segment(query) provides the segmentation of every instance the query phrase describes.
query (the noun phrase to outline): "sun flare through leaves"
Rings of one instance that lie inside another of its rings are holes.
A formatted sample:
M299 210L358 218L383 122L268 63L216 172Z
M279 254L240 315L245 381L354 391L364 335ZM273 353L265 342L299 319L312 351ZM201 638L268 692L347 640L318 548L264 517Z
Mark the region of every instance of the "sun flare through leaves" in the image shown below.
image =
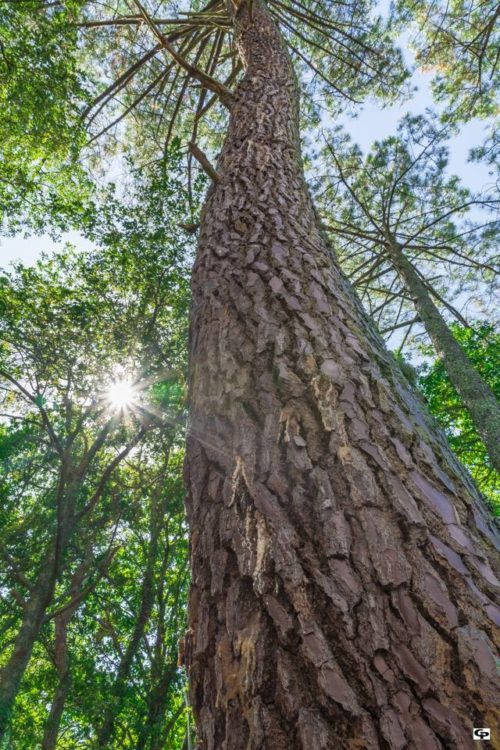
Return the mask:
M114 413L123 413L133 409L138 406L139 400L139 391L137 387L130 378L122 377L111 382L107 387L104 394L104 400L109 410Z

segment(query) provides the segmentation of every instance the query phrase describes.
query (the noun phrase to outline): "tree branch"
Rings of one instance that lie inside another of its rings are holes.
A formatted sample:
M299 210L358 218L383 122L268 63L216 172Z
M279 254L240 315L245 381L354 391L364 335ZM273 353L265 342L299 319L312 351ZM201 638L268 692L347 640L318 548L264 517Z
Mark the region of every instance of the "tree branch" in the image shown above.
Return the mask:
M216 184L219 180L219 176L217 172L208 159L206 155L194 142L190 142L188 147L190 152L196 159L200 164L206 173L211 179Z
M154 21L139 1L140 0L132 0L140 12L141 15L148 26L161 43L163 47L175 61L179 65L204 86L215 93L226 107L230 109L234 99L232 92L223 85L217 81L200 69L190 63L177 52L168 39L157 27Z

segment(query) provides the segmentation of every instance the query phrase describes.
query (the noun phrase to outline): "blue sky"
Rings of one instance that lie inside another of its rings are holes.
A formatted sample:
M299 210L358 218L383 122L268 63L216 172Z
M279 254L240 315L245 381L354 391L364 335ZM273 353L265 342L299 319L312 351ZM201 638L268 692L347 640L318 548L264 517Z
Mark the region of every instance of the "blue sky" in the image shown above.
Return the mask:
M411 82L417 88L411 100L384 109L376 103L370 102L360 108L358 115L354 118L343 117L343 125L353 138L366 152L375 140L379 140L395 132L398 121L408 112L414 115L423 114L427 108L435 108L430 88L431 75L415 71ZM476 119L461 125L458 134L450 138L449 145L450 149L449 172L459 175L468 188L474 191L478 191L491 184L492 180L485 165L468 161L469 152L472 147L480 145L485 139L487 126L484 121Z

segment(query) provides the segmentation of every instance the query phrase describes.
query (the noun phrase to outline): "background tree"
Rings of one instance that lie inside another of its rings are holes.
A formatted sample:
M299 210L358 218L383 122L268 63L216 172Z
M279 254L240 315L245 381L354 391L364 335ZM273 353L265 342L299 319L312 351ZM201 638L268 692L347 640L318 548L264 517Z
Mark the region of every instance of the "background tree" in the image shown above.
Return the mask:
M498 127L499 55L499 27L500 9L496 0L457 0L451 3L440 0L396 0L392 7L394 28L405 33L409 32L410 44L415 53L416 63L424 72L433 74L431 87L434 98L441 109L441 119L450 126L469 122L474 118L482 118L486 124L486 131L483 143L473 147L470 152L470 159L490 164L493 175L500 170L498 141L500 136Z
M79 654L96 675L115 698L116 718L107 699L94 705L79 731L97 732L107 718L117 719L124 704L123 672L129 679L136 662L142 663L140 689L146 693L125 731L138 738L148 720L151 698L163 686L154 718L142 741L146 749L170 722L173 734L172 693L180 678L176 668L176 644L183 608L178 601L187 579L182 575L185 546L178 479L182 418L187 294L186 247L178 222L184 215L181 185L160 175L148 183L148 203L141 185L125 211L111 191L89 233L99 234L104 249L84 256L68 252L2 277L3 462L10 480L4 486L3 530L4 588L2 679L4 728L23 674L35 648L35 664L20 695L37 693L32 684L47 668L39 655L42 644L58 670L58 680L45 730L43 749L54 746L68 699L82 687L70 666L74 660L77 673L82 667L68 645L76 638ZM129 586L130 601L119 588L115 599L117 611L129 610L113 624L109 606L101 613L103 591L100 582L109 590L114 577ZM115 633L116 654L101 654L92 635L94 619L102 619ZM123 568L121 545L140 539L134 565ZM12 743L25 732L22 709L14 716ZM95 701L99 686L91 678L86 701ZM115 678L105 677L100 660L105 658ZM141 540L141 516L145 517L146 537ZM169 570L178 577L168 589ZM95 713L107 705L107 717ZM153 637L149 652L143 643ZM164 525L170 515L172 530ZM49 634L54 621L54 638Z
M114 545L112 562L103 560L93 568L84 588L73 600L76 613L68 620L65 644L56 619L69 616L71 597L61 595L61 603L45 624L24 678L13 715L8 747L21 749L29 743L33 746L70 748L82 745L96 746L100 728L111 716L114 723L106 746L110 748L132 748L181 747L186 729L183 677L177 666L178 638L184 626L187 548L182 508L183 490L180 471L183 454L177 445L170 454L168 472L155 459L162 454L160 446L149 443L115 478L114 487L122 512L116 533L111 535ZM165 507L153 576L151 570L150 522L151 500L158 511L158 501ZM118 691L117 673L126 656L130 658L139 628L144 632L129 667L130 671L125 689ZM151 582L152 607L146 612L144 592L146 579ZM66 648L67 671L63 676L53 667L60 667L64 644Z
M69 0L63 3L34 0L20 0L20 2L2 2L0 18L0 159L2 166L0 177L0 226L3 230L24 231L29 227L39 229L57 226L69 227L70 223L81 219L90 208L89 199L93 185L78 157L86 138L79 111L87 100L85 77L77 64L77 31L72 21L83 4L82 0Z
M496 514L500 513L500 477L491 464L483 444L459 395L449 379L442 361L434 358L431 348L423 346L422 351L432 360L419 367L418 386L425 396L431 411L445 431L455 453L467 467L482 492L488 497ZM478 371L488 383L496 396L500 398L498 377L500 370L500 342L493 325L488 323L478 323L465 328L453 322L451 328L454 336L459 342Z
M438 102L446 104L447 113L452 119L467 120L472 117L488 117L496 115L498 106L499 70L499 27L500 9L496 0L460 0L450 3L439 0L397 0L395 6L398 20L405 25L411 23L414 31L412 42L416 51L416 62L421 67L435 72L433 83L433 92Z
M417 321L422 323L486 446L493 466L500 470L500 407L496 397L452 334L440 307L467 326L467 321L447 299L450 295L450 281L456 280L455 296L464 295L464 289L477 290L478 284L488 284L495 289L497 276L495 238L498 220L487 215L480 221L467 221L467 216L473 208L498 209L498 202L491 196L474 196L461 186L457 178L446 175L447 152L442 129L425 119L406 117L398 127L398 135L375 144L366 158L341 135L326 148L333 167L325 173L322 202L326 226L339 247L340 258L370 311L387 334L405 327L407 336Z

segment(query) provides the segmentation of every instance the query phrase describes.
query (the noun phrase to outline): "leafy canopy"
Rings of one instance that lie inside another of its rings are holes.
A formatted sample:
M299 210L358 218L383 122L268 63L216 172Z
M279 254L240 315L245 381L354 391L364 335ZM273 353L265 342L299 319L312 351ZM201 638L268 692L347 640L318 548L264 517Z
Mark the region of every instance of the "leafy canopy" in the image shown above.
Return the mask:
M91 184L78 160L79 153L86 140L84 129L79 113L88 99L87 82L78 61L78 33L73 21L82 8L83 0L68 0L64 3L41 3L37 0L20 0L16 2L2 2L0 16L0 161L2 165L0 176L0 225L12 231L25 229L27 220L38 229L45 227L49 213L53 223L60 224L63 215L75 219L85 212Z
M157 169L144 181L139 174L125 205L110 186L105 201L94 211L86 233L99 239L100 246L89 253L61 252L28 268L20 266L2 275L0 287L0 385L2 418L0 422L0 562L0 666L7 663L22 617L51 547L59 537L62 517L71 517L76 529L64 551L61 570L12 715L9 748L39 747L61 679L61 653L69 663L70 682L61 719L58 747L69 748L94 742L107 716L114 716L109 748L153 748L159 743L180 750L187 726L182 674L177 667L177 646L184 627L184 606L187 583L187 538L184 520L182 475L190 241L180 226L188 214L187 197L181 182ZM110 409L106 386L129 373L136 389L136 403L125 410Z
M90 190L90 169L99 166L111 171L118 165L111 160L118 154L134 152L134 168L164 158L177 137L184 145L201 140L218 149L232 95L243 69L233 41L232 19L223 0L209 0L205 5L196 0L186 10L171 0L154 3L150 0L119 0L111 6L94 0L21 0L7 5L0 21L0 100L3 104L0 119L0 138L3 160L8 166L0 187L1 220L9 229L18 230L22 219L42 228L48 214L55 224L76 219L83 208L85 190ZM389 100L398 95L407 75L400 53L393 48L388 27L374 14L375 0L324 0L320 6L309 0L269 0L268 6L288 43L311 112L319 119L318 95L335 110L351 101L358 101L371 93Z
M437 101L445 103L447 117L452 120L466 121L472 117L488 117L498 115L498 94L500 83L500 39L499 30L500 8L496 0L395 0L396 16L400 25L412 24L414 33L412 41L416 51L417 64L423 68L434 72L433 91Z

